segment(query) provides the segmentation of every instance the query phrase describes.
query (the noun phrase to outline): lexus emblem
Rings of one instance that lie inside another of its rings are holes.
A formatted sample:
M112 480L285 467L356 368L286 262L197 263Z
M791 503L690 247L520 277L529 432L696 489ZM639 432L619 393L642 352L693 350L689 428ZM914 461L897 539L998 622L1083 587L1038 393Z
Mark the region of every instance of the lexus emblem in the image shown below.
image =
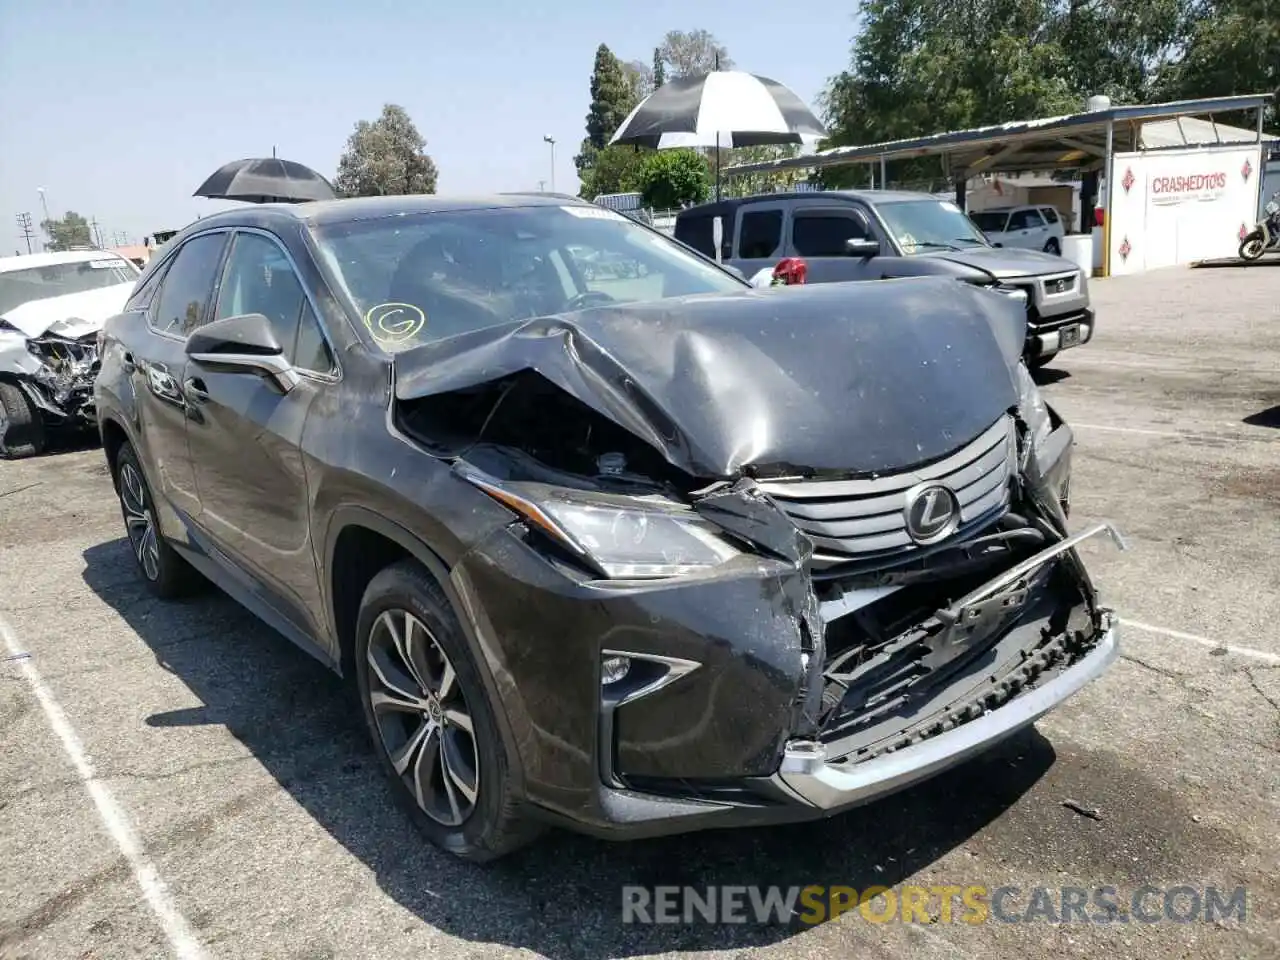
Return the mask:
M954 493L947 487L935 484L924 484L907 491L904 513L906 532L913 541L919 544L935 543L953 533L960 521L960 507Z

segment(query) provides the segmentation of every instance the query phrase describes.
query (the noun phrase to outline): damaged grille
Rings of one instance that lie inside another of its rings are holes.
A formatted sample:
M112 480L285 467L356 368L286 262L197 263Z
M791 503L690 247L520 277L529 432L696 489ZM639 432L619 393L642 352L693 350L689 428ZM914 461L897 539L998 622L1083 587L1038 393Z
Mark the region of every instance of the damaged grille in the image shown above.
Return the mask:
M952 489L960 505L959 535L973 529L976 523L987 520L1010 503L1010 482L1016 466L1016 435L1013 417L1004 416L973 441L940 461L902 473L843 480L785 480L762 482L758 485L814 543L813 567L819 570L840 564L877 559L911 550L916 546L906 531L905 492L923 482L936 483Z

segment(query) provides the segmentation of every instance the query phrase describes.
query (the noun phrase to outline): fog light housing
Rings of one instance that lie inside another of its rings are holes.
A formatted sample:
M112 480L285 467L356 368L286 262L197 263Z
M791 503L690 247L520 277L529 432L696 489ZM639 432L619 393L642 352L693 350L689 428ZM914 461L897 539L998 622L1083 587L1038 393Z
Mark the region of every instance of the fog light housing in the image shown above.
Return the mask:
M601 686L608 686L618 682L625 678L630 671L632 664L631 658L624 656L607 656L601 661Z

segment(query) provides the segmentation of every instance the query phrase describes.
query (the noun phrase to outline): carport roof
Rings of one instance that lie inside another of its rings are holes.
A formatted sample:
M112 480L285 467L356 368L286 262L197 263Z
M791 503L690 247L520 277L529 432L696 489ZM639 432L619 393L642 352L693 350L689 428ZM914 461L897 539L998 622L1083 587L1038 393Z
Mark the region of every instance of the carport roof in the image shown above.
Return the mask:
M1115 124L1115 149L1137 149L1144 121L1259 109L1272 102L1270 93L1138 105L1112 106L1101 110L987 126L882 143L834 148L807 155L728 167L724 175L785 169L818 168L851 163L866 163L941 155L951 172L973 175L991 172L1084 168L1100 165L1105 152L1107 124Z

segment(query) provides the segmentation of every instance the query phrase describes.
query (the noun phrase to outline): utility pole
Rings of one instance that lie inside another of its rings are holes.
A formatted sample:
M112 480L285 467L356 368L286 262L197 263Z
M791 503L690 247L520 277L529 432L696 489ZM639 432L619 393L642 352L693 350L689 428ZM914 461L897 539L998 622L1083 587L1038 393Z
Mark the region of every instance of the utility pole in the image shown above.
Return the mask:
M543 140L550 145L550 160L551 164L550 175L550 180L551 192L555 194L555 149L556 139L548 135L544 135Z
M17 215L17 220L20 230L20 234L25 239L28 254L32 254L32 241L34 234L30 212L24 212Z
M44 216L44 224L48 224L51 220L47 203L45 188L41 186L36 188L39 195ZM47 227L44 227L50 246L52 246L53 236Z
M91 219L90 223L92 232L91 237L95 246L101 248L102 244L101 235L96 216Z

